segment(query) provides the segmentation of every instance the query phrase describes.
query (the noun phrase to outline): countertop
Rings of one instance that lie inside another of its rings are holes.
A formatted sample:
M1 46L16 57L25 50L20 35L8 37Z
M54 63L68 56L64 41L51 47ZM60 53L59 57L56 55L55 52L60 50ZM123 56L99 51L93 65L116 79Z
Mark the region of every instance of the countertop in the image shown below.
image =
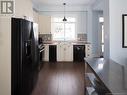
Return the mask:
M66 44L79 45L91 44L89 42L83 41L45 41L44 44L51 45Z
M115 95L112 93L117 93L117 95L127 95L127 66L124 66L117 63L112 60L108 59L110 60L106 60L103 58L85 58L86 63L91 67L96 74L101 80L110 91L113 95Z

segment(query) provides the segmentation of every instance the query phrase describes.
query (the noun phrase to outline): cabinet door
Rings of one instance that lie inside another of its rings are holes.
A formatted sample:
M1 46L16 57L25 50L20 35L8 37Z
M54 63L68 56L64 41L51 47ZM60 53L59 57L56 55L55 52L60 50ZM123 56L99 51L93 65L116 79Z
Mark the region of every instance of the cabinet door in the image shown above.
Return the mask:
M60 57L61 58L60 50L61 52L61 47L58 43L57 48L57 61L61 61Z
M49 16L39 15L39 30L40 34L51 34L51 17Z
M73 61L73 45L67 44L59 44L57 50L57 61Z
M45 45L44 55L44 59L42 60L46 61L49 61L49 45Z
M58 49L57 47L57 61L64 61L64 45L62 44L57 45Z
M65 52L64 50L65 54L64 52L65 56L64 54L65 58L65 61L73 61L73 45L71 45L67 44L66 46L65 44Z

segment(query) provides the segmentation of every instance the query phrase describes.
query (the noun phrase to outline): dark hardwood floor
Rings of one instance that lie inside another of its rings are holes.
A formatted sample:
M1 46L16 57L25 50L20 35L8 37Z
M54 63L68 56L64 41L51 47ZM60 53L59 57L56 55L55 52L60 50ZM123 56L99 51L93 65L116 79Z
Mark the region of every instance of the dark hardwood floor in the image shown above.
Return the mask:
M32 95L84 95L85 91L84 93L84 82L85 84L84 80L85 64L83 63L66 63L62 62L64 63L45 63L39 74L39 78L36 86L33 92L32 91Z

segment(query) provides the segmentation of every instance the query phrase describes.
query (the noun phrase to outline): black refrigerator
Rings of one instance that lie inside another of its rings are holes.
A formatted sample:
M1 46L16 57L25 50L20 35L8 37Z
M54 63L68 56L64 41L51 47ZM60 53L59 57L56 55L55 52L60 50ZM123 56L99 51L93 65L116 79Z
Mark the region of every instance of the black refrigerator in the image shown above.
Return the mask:
M11 21L11 86L11 95L30 95L36 84L38 76L39 61L39 57L38 40L38 25L34 23L24 19L16 18L12 18Z

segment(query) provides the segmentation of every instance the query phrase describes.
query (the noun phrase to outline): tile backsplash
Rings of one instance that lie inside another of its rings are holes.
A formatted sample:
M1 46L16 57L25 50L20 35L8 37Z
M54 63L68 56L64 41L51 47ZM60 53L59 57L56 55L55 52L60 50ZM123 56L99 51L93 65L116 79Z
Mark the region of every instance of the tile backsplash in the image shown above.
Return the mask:
M52 34L39 34L39 38L40 36L43 40L44 41L51 41L52 39Z
M87 41L87 34L83 34L81 33L82 34L77 34L77 40L80 41Z
M39 34L39 37L42 37L43 41L52 41L52 34ZM87 34L79 33L81 34L77 34L77 41L87 41Z

